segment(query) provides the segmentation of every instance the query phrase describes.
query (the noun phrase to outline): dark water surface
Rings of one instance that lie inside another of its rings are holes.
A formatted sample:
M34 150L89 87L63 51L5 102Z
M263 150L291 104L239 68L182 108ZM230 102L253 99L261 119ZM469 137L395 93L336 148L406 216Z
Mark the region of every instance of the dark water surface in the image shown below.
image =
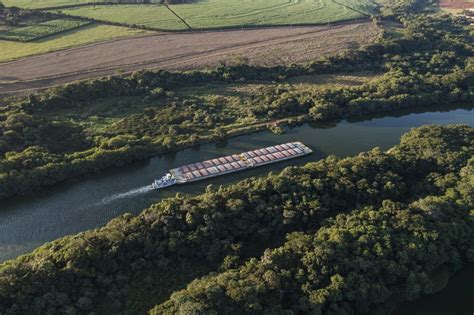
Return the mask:
M427 296L412 302L403 304L400 308L395 311L392 315L470 315L474 314L474 265L470 265L465 268L453 276L449 281L446 287L441 291L433 295Z
M451 111L408 114L400 113L392 116L328 124L308 124L288 130L284 135L275 135L269 132L262 132L230 139L226 144L208 144L155 158L123 168L113 169L74 182L56 186L40 197L19 199L0 202L0 262L30 251L48 241L67 235L101 226L114 217L127 212L136 213L165 197L173 196L178 192L186 194L194 194L202 192L208 184L220 185L233 182L252 176L265 174L271 171L279 171L289 165L302 165L310 161L320 159L328 155L350 156L377 146L384 150L398 143L400 136L412 128L427 124L468 124L474 127L474 109L456 109ZM175 186L159 191L152 191L149 186L153 179L164 174L167 170L181 165L290 141L301 141L313 149L315 153L305 157L229 175L181 186ZM471 266L453 277L446 288L437 294L402 306L396 313L401 314L473 314L473 299L474 267Z
M127 212L136 213L165 197L174 196L177 192L193 194L202 192L208 184L218 185L230 183L255 175L262 175L272 171L278 171L289 165L302 165L310 161L320 159L328 155L350 156L377 146L383 149L387 149L398 143L401 135L412 128L426 124L444 124L462 123L474 125L474 110L456 109L452 111L409 114L398 117L386 117L357 121L343 121L337 124L308 124L288 130L284 135L276 135L269 132L262 132L230 139L226 144L208 144L155 158L123 168L111 169L75 182L64 184L51 188L49 192L39 197L4 201L0 203L0 262L28 252L46 242L60 237L101 226L114 217ZM313 154L297 159L181 186L174 186L158 191L149 190L149 185L154 178L163 175L169 169L185 164L280 143L299 140L315 150Z

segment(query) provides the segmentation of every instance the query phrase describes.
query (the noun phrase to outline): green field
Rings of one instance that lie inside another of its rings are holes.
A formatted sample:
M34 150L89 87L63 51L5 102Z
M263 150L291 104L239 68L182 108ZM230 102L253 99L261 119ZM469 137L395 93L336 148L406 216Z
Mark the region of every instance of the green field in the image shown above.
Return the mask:
M181 18L176 17L165 5L124 5L102 6L90 6L64 9L57 12L73 16L92 18L101 21L105 21L130 25L136 25L165 30L182 30L187 28L180 18L195 29L201 29L235 27L258 25L287 25L310 24L320 24L360 18L373 12L376 6L369 0L362 0L352 1L349 6L349 0L342 0L335 2L331 0L248 0L208 0L194 3L169 5L169 8Z
M107 0L3 0L4 5L32 8L48 8L69 5L81 5L90 3L90 5L52 10L56 13L63 14L66 20L41 21L15 28L7 27L0 31L0 37L11 40L31 41L44 36L60 32L59 36L54 35L43 38L34 43L14 43L4 40L0 40L0 62L37 54L117 37L128 36L138 33L125 28L115 28L95 25L91 27L88 26L62 34L62 31L77 27L85 23L66 18L84 17L107 23L115 23L125 26L139 26L157 30L174 31L181 31L189 29L212 29L272 25L324 24L340 21L356 19L375 12L374 0L212 0L207 0L183 4L176 4L168 6L157 4L129 4L107 5L93 5L92 1L99 3ZM105 34L100 34L99 30L104 30Z
M182 4L172 5L171 8L189 24L194 28L209 28L232 27L244 25L285 25L308 24L316 24L346 20L363 17L360 13L343 6L335 3L331 0L302 0L298 1L286 0L251 0L241 1L235 0L231 1L227 0L209 0L207 1L190 4ZM356 0L354 5L359 4L366 4L372 2L365 0Z
M123 27L104 25L97 25L93 24L61 34L55 35L33 42L26 42L28 43L10 41L0 40L0 62L8 61L32 55L40 54L72 47L74 47L116 38L126 37L148 33L145 31L132 29Z
M47 7L55 6L72 5L86 3L95 2L91 0L78 1L80 0L2 0L3 4L8 7L12 7L13 6L22 8L37 9Z
M23 41L25 42L34 40L80 27L90 23L91 22L78 20L68 19L56 19L48 21L29 26L11 29L7 31L0 32L0 39L7 40Z
M13 6L22 8L35 9L39 9L49 7L61 6L72 5L79 5L89 3L93 3L106 2L106 0L2 0L3 4L8 7Z
M168 9L165 5L155 4L128 4L106 5L92 5L106 0L95 1L91 0L7 0L3 2L8 6L16 6L35 9L56 7L68 5L80 5L91 3L91 5L62 9L55 12L68 15L91 18L100 21L140 26L163 30L184 30L188 28L201 29L267 25L286 25L319 24L355 19L374 13L376 6L373 0L235 0L209 0L170 5ZM117 2L122 0L111 0Z
M324 7L330 10L334 7L338 8L332 0L257 0L253 1L249 0L206 0L202 1L189 1L195 3L173 5L172 8L178 10L184 14L186 18L191 20L197 11L199 16L211 18L215 17L219 19L240 18L250 13L254 15L266 14L272 11L276 13L272 15L279 15L282 9L285 10L290 7L292 11L297 7L296 11L303 13L305 9L313 10L317 7ZM56 7L103 3L104 2L126 2L131 3L131 1L123 0L3 0L4 5L8 6L14 6L22 8L36 9ZM335 0L337 4L344 5L367 14L373 13L376 6L372 0ZM161 2L158 0L147 0L148 3Z
M108 5L106 6L93 6L81 7L69 9L65 9L58 12L69 15L91 18L101 21L105 21L130 25L138 25L157 29L170 30L184 30L188 27L164 5Z

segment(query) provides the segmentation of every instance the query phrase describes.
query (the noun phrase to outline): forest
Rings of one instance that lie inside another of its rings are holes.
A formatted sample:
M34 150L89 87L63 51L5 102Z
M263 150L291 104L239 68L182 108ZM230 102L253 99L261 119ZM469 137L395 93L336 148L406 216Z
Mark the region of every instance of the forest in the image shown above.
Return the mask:
M386 152L376 149L351 158L339 159L332 157L300 167L289 167L281 173L246 180L229 186L219 187L209 186L204 194L193 197L175 196L154 205L137 216L126 214L111 221L105 227L52 241L28 254L0 265L0 314L38 313L142 313L154 307L153 312L174 314L307 312L322 313L356 313L383 306L385 302L411 300L434 291L439 285L434 273L443 268L448 275L474 261L472 208L473 204L474 128L461 125L446 126L426 126L415 129L402 137L400 144Z
M353 157L339 158L332 156L305 165L219 187L209 185L202 194L191 196L178 195L160 201L137 215L123 214L99 228L64 237L45 244L32 252L0 264L0 314L356 314L368 312L388 313L400 304L439 291L454 273L474 262L474 128L466 125L428 126L413 129L402 136L398 144L386 151L376 148ZM243 64L232 66L224 65L214 70L181 72L145 71L56 87L25 98L10 98L0 105L0 198L27 194L34 190L72 178L206 141L223 141L237 132L251 132L270 121L281 120L283 124L338 120L366 114L388 113L396 110L473 102L472 32L453 17L425 10L429 3L423 0L404 0L388 4L374 23L394 22L404 26L400 34L385 33L377 43L304 65L264 68ZM288 79L306 75L347 73L347 71L373 71L378 76L357 86L299 89L288 83ZM183 93L183 89L204 85L226 86L236 84L243 86L252 82L270 82L271 86L240 100L229 97L206 99ZM99 108L113 113L105 119L82 119Z
M473 92L472 33L460 22L447 15L417 12L426 5L422 0L399 2L383 9L383 14L373 22L395 21L404 27L400 37L387 33L376 43L332 57L322 58L306 65L258 67L243 64L231 66L223 65L214 70L181 72L157 71L142 71L129 76L116 76L55 87L35 95L7 100L0 108L0 198L30 194L34 191L74 177L92 173L113 166L119 166L155 155L209 141L221 141L230 136L273 127L272 121L281 120L283 124L300 124L304 122L336 120L367 114L390 112L402 109L461 103L472 104ZM265 89L243 101L234 102L219 98L204 101L193 97L178 95L183 88L207 84L246 84L253 82L273 82L277 88ZM343 87L336 89L318 89L301 91L286 83L288 79L299 76L344 73L365 70L383 73L377 79L355 87ZM108 106L123 112L134 110L133 114L107 125L107 119L97 122L77 120L80 113L105 102L115 102ZM230 106L240 110L229 111Z

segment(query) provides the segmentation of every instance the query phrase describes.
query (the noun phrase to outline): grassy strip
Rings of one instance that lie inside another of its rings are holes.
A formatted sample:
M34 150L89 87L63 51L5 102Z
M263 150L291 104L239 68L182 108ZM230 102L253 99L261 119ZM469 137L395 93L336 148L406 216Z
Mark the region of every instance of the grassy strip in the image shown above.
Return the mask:
M75 17L84 18L93 21L115 25L124 26L149 30L172 31L181 31L189 29L179 18L163 5L103 5L92 7L90 6L64 10L54 12Z
M24 0L2 0L3 4L8 7L16 7L28 9L40 9L57 6L61 6L76 5L93 3L96 0L86 0L82 1L74 0L48 0L44 1Z
M4 41L0 40L0 62L4 62L13 60L28 56L40 54L93 43L113 39L133 36L141 34L147 34L147 32L123 27L104 25L89 24L83 27L47 37L33 42L24 42Z
M265 0L258 0L249 2L218 0L211 0L197 4L179 4L169 6L194 29L208 29L236 27L279 25L317 25L360 18L362 16L353 10L348 9L335 3L330 0L289 2L280 0L274 0L270 2Z
M293 25L310 26L353 20L362 20L367 18L368 14L335 2L331 0L322 0L320 5L310 1L299 2L295 4L280 0L265 1L261 0L249 4L236 1L211 0L207 2L189 4L163 5L152 5L120 4L112 5L106 3L95 6L88 5L69 7L65 10L55 11L69 16L80 17L103 23L133 27L151 30L174 31L180 31L188 29L204 29L208 30L223 29ZM360 1L371 5L371 1ZM163 10L167 8L167 13Z
M110 3L118 3L119 0L115 1L107 0L3 0L4 5L8 7L17 7L31 9L42 10L63 8L76 7L94 5L98 5ZM151 2L154 0L149 0L147 1Z
M16 41L23 42L29 42L34 41L55 35L57 35L77 29L93 23L94 22L80 20L68 19L57 19L37 24L34 26L30 26L26 27L13 29L6 32L0 32L0 40Z
M369 17L373 16L374 14L378 12L378 5L377 1L373 2L367 1L359 3L354 3L354 1L346 0L330 0L333 2L348 9L356 12L364 16Z
M120 1L112 2L114 1L105 1L97 3L98 2L86 3L74 4L58 6L43 7L35 10L39 10L43 11L48 10L55 10L68 9L84 7L92 6L111 5L125 4L132 5L154 4L161 4L160 0L157 1L153 0L147 0L147 2L145 3L130 3L124 2L120 3Z

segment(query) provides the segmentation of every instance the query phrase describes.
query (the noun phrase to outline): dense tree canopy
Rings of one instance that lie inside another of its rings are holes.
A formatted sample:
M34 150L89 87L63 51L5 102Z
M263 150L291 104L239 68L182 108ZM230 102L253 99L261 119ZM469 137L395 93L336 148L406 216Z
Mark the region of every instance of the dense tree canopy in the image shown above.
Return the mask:
M174 293L168 301L153 309L152 314L223 314L266 313L341 314L368 312L376 305L386 303L388 299L411 300L418 298L423 294L432 294L436 285L433 275L442 265L454 270L460 268L468 250L472 246L473 238L472 222L468 221L468 208L456 198L446 195L422 198L408 205L385 200L380 208L366 207L347 214L341 214L329 220L314 234L298 233L288 234L285 245L272 250L268 250L258 259L252 259L239 268L195 280L185 290Z
M456 103L473 103L472 33L464 25L447 15L422 13L412 14L412 9L425 6L424 0L412 1L398 1L390 5L391 11L385 18L395 19L404 26L403 33L400 37L384 36L376 43L333 57L324 58L305 65L279 66L265 68L246 65L224 66L208 71L174 72L140 72L128 77L119 76L56 87L25 99L13 100L0 108L0 198L29 193L33 190L69 178L101 169L207 141L219 140L237 130L241 133L262 129L255 123L290 118L299 123L312 120L335 120L352 116L392 111L400 109ZM289 77L357 70L369 70L383 72L383 76L360 86L335 89L300 90L289 84L267 89L241 100L216 98L203 100L196 97L179 97L174 94L182 88L208 83L223 84L261 81L284 82ZM118 101L113 106L119 112L134 111L106 128L99 126L90 128L90 122L81 123L73 118L81 112L97 106L102 100L115 97L134 101ZM68 119L60 114L68 111ZM33 164L26 162L34 158L36 162Z
M177 197L161 201L136 217L125 215L112 221L104 228L68 237L49 243L32 253L0 265L0 312L5 313L96 311L106 309L110 312L123 311L143 311L158 303L163 303L174 290L211 271L221 270L224 274L197 280L183 293L178 293L160 307L168 309L194 307L187 302L197 299L196 312L202 307L219 310L250 310L255 307L295 308L361 310L386 300L389 294L398 292L401 299L412 298L429 291L429 274L440 266L448 266L450 271L458 270L466 260L473 258L472 225L468 210L472 203L472 156L474 152L474 129L467 126L427 126L414 130L403 137L400 144L386 153L376 149L356 157L339 160L333 157L301 167L289 167L280 174L257 179L249 179L228 187L208 188L206 193L196 197ZM366 290L338 292L357 279L353 273L377 262L383 262L379 268L365 274L361 281L373 283ZM392 278L381 280L388 267L400 271ZM199 291L215 287L214 281L221 282L214 293L203 293L202 301ZM283 246L275 251L266 251L260 259L247 259L259 256L266 247ZM361 256L358 260L338 260L342 254ZM318 267L306 259L317 259L321 249L324 260L318 261ZM423 288L416 288L404 281L417 283L424 276ZM242 290L234 287L237 275L242 276ZM266 269L280 264L283 269L275 274ZM278 301L286 295L293 302L285 306ZM331 288L331 277L343 287ZM229 287L230 296L218 287ZM282 261L271 258L281 252ZM277 265L267 265L267 256ZM458 222L453 226L446 226L446 222ZM327 244L321 247L328 238L334 241ZM250 272L263 272L253 277ZM326 271L316 278L321 269Z
M280 173L246 180L224 187L209 186L203 194L192 197L178 196L163 200L136 216L126 214L111 221L105 227L52 241L28 254L0 265L0 314L63 313L166 313L203 314L278 313L351 314L372 310L389 302L396 303L432 293L438 285L434 274L441 269L451 274L474 260L474 221L471 216L474 205L474 128L463 125L419 127L404 135L397 146L385 152L377 148L354 157L339 159L332 157L300 167L289 167ZM402 36L385 36L377 43L337 57L326 58L304 66L260 68L243 65L199 72L141 72L128 77L115 77L57 87L26 99L13 100L0 108L0 197L26 193L32 189L107 167L206 140L221 140L234 132L230 127L239 119L257 122L292 117L297 121L340 119L356 115L392 111L396 109L473 101L472 36L461 24L444 15L418 12L427 4L422 0L401 0L384 7L384 18L400 22L404 28ZM282 81L293 76L343 71L349 68L384 71L380 78L355 87L332 89L297 90L289 84L266 89L242 101L218 98L205 102L198 98L179 97L174 94L182 87L212 82L219 84L255 81ZM118 96L139 101L117 103L115 116L139 106L143 113L124 116L110 126L93 125L89 129L71 119L61 119L65 110L75 113L91 110L105 99ZM228 103L232 103L241 110L232 112Z

